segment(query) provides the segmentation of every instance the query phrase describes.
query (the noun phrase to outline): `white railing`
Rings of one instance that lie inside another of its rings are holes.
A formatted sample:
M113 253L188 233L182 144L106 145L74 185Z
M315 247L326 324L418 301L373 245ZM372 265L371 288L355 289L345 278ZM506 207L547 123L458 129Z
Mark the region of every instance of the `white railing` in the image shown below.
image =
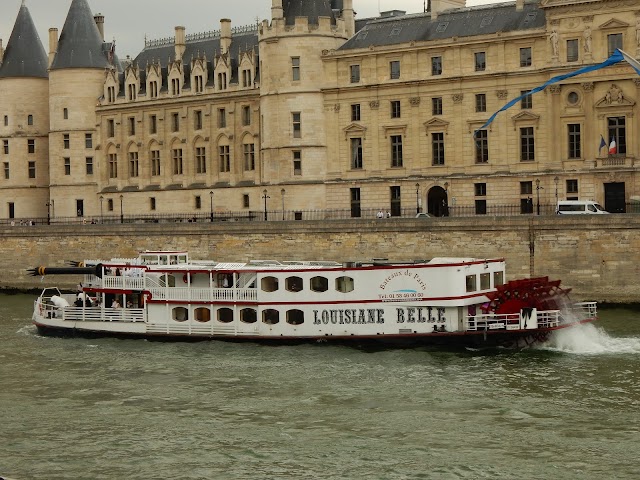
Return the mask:
M68 321L85 321L108 322L113 322L136 323L145 321L145 310L141 309L125 308L127 309L92 307L65 307L63 310L63 320Z
M104 276L102 279L102 287L109 289L123 289L144 290L144 277L120 276Z
M149 288L153 300L170 300L193 301L218 301L223 302L246 301L253 302L257 301L257 292L256 288L248 289L222 288L194 288L172 287L162 287L158 288Z
M211 336L216 335L237 335L235 325L194 324L173 324L147 324L146 329L147 333L170 334L179 335L207 335Z
M580 302L572 305L571 312L575 314L578 318L582 320L591 318L595 318L597 315L597 302Z
M521 319L519 312L515 314L481 314L465 317L466 329L468 331L489 330L504 329L509 330L516 329L520 329Z

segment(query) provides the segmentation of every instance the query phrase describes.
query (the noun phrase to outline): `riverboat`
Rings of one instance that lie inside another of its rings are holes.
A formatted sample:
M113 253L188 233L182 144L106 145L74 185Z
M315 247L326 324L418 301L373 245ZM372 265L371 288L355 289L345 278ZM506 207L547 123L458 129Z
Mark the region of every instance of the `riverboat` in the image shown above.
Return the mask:
M260 260L238 263L190 260L186 251L144 251L136 258L72 262L66 267L39 267L29 270L33 276L56 274L85 275L76 293L62 293L57 287L45 288L34 303L33 322L42 335L112 336L180 340L224 340L281 343L301 342L370 343L385 345L521 346L546 340L552 332L596 320L597 308L594 302L571 303L568 298L569 289L560 288L560 282L543 277L505 282L505 259L443 258L406 262L393 262L383 259L361 262L288 261Z

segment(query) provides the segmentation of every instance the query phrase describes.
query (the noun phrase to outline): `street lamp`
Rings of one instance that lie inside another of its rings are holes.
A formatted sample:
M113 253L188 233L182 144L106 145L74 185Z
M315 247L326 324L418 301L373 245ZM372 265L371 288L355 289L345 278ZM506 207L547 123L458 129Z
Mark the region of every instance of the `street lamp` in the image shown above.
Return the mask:
M535 182L536 184L537 203L536 208L537 214L539 217L540 213L540 189L544 187L540 187L540 180L538 179L537 178Z
M213 215L213 198L214 192L212 191L209 192L210 198L210 220L212 223L214 218Z
M416 214L418 214L420 213L419 196L419 192L420 184L418 183L415 184L416 188Z
M47 225L50 225L50 217L51 203L49 202L46 203L47 211Z
M445 196L444 203L443 208L444 206L444 213L443 211L444 216L448 217L449 216L448 205L448 191L449 183L447 182L444 183L445 192Z
M103 224L104 223L103 218L103 202L104 198L102 195L99 197L100 203L100 210L101 224Z
M123 197L122 193L119 197L120 199L120 222L121 224L124 223L123 214Z
M281 190L282 208L282 219L284 222L285 218L285 190L283 187Z
M558 176L555 176L554 178L555 188L555 193L556 207L557 209L558 199L558 186L559 180Z
M266 189L264 189L263 192L264 206L264 220L266 221L268 220L267 215L267 199L269 199L271 197L266 194L268 193Z

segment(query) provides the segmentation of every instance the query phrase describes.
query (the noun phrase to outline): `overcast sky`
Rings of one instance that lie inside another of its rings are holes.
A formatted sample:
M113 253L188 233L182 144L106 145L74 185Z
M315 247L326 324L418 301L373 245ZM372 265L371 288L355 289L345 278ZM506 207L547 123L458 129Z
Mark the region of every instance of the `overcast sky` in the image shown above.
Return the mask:
M174 36L174 26L185 25L187 34L220 29L220 18L231 18L233 27L254 24L257 20L270 19L271 0L238 0L234 1L212 0L182 0L178 2L174 0L88 0L93 13L100 13L105 16L105 35L108 42L115 37L117 53L121 60L128 55L135 57L144 47L145 35L150 39ZM48 52L48 28L55 27L61 31L72 0L26 0L26 4L32 16L45 50ZM381 11L396 9L405 10L409 13L423 12L424 0L354 0L354 7L358 18L375 16ZM0 36L6 48L22 0L1 0L0 27ZM467 0L467 6L491 3L497 3L496 0Z

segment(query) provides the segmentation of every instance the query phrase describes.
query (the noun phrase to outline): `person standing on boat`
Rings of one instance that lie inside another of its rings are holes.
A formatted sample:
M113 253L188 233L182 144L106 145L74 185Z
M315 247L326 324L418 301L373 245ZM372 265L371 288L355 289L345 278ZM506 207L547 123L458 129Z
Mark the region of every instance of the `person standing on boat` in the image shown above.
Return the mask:
M113 298L115 299L113 301L111 307L115 309L121 308L121 306L117 299Z

